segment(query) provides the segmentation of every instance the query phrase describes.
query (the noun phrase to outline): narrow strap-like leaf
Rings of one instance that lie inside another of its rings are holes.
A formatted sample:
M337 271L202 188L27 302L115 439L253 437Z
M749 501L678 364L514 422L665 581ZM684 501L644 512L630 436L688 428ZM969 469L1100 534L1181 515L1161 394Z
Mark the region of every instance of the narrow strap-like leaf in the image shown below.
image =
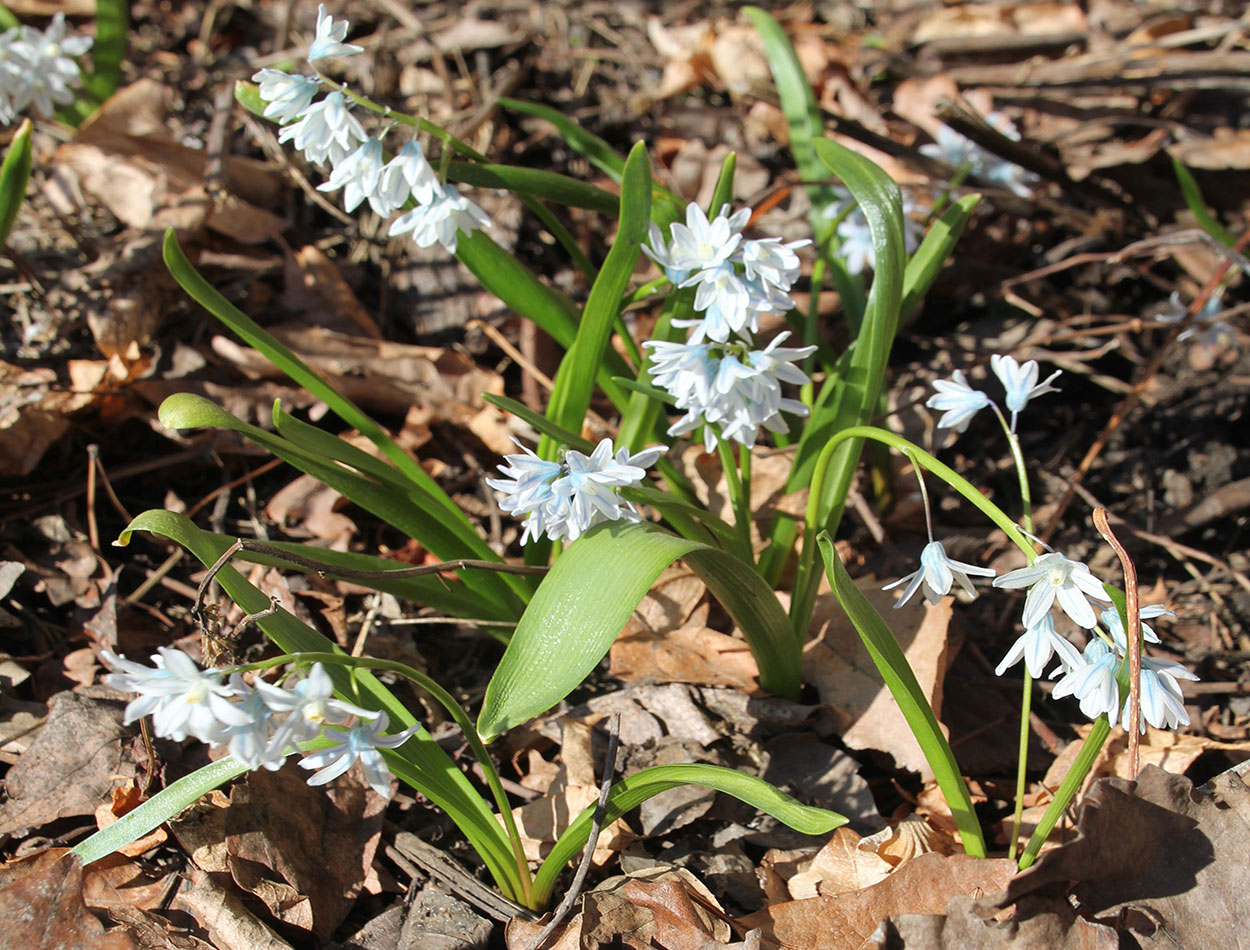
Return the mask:
M15 223L18 212L24 200L32 164L32 140L33 128L29 119L25 119L12 139L0 170L0 248L4 247Z

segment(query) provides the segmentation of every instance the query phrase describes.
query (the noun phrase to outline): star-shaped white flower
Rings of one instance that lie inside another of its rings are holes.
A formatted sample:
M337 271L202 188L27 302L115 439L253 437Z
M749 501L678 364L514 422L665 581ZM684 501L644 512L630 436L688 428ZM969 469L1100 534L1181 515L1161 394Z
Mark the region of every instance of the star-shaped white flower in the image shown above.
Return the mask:
M394 735L384 735L390 722L386 712L377 712L376 718L359 720L345 729L328 727L323 734L334 742L330 747L308 754L299 763L302 768L317 770L306 780L309 785L324 785L345 773L356 761L360 761L367 782L378 795L389 800L391 774L379 749L394 749L405 743L420 727L416 724Z
M1065 670L1075 669L1083 664L1081 654L1071 643L1056 632L1051 615L1046 613L1037 624L1028 629L1015 642L1004 658L995 669L995 674L1001 676L1005 671L1023 658L1030 676L1039 680L1045 673L1045 667L1057 652Z
M924 598L930 604L937 604L941 598L949 594L955 582L969 595L975 598L976 592L968 575L988 577L994 577L995 570L951 559L947 554L941 542L931 540L921 552L919 569L882 588L887 591L907 583L906 589L893 607L900 608L909 601L917 591L923 591Z
M266 103L263 115L276 121L280 124L286 124L300 117L312 103L322 84L318 78L291 74L271 69L262 69L253 75L252 80L258 83L260 96Z
M1051 384L1063 371L1057 370L1043 382L1038 383L1039 366L1036 360L1030 360L1021 365L1012 356L996 354L991 357L991 367L1002 383L1006 391L1005 403L1011 414L1011 432L1015 431L1017 416L1027 405L1030 400L1042 394L1060 391Z
M952 428L961 433L966 430L973 416L982 409L991 406L992 402L984 392L972 388L961 370L955 369L950 380L935 380L934 385L936 392L926 401L926 406L944 413L938 423L938 428Z
M1086 597L1105 602L1110 599L1100 583L1082 562L1070 560L1055 551L1039 556L1031 565L1008 573L994 580L993 587L1012 589L1028 588L1023 614L1023 623L1026 629L1036 626L1057 600L1064 612L1077 624L1087 629L1095 628L1098 620Z
M307 59L312 62L326 58L352 55L363 51L363 47L343 42L349 27L348 21L342 20L336 23L327 12L324 4L319 4L317 17L315 38L309 49Z

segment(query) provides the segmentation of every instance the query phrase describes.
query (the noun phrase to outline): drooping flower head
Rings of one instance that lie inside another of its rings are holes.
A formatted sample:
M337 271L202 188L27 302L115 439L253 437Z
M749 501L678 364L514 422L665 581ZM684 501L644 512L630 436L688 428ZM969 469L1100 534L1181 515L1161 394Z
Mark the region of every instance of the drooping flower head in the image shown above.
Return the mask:
M314 786L323 785L342 775L358 760L361 764L366 781L379 796L389 799L391 774L379 749L396 749L409 739L420 726L415 724L396 734L386 736L385 731L389 725L389 718L385 712L378 712L374 718L358 720L346 728L327 727L325 731L326 737L332 740L332 745L304 756L299 763L302 768L316 770L306 783Z
M1035 679L1041 679L1045 674L1045 667L1056 653L1065 670L1077 669L1083 663L1081 654L1071 643L1056 632L1051 614L1045 614L1035 625L1026 629L1024 634L1017 639L1007 654L995 669L995 674L1000 676L1012 666L1024 658L1029 675Z
M418 247L429 247L436 243L440 244L450 253L456 253L459 233L470 234L480 228L489 226L491 222L489 217L477 204L465 197L451 184L442 184L436 188L430 201L415 208L396 219L392 224L388 233L393 236L411 232Z
M291 74L271 69L262 69L253 75L252 80L257 82L259 95L266 103L263 115L283 125L300 117L312 103L320 89L322 83L317 78Z
M952 428L961 433L966 430L973 416L982 409L991 406L992 402L984 392L972 388L961 370L955 369L950 380L936 380L933 385L937 392L927 400L926 406L945 413L938 422L938 428Z
M951 591L953 584L957 582L962 590L973 598L977 594L968 576L994 577L995 573L993 569L973 565L950 558L941 542L931 540L921 552L919 569L884 587L883 590L890 590L907 583L903 593L894 606L899 609L910 600L917 591L922 591L925 599L931 605L936 604Z
M351 153L357 144L368 138L358 119L353 116L342 93L336 91L306 107L297 121L282 128L279 134L279 142L293 141L295 147L304 153L308 161L319 164L329 161L331 165L337 165Z
M1025 408L1030 400L1042 394L1060 391L1050 384L1063 372L1058 369L1044 381L1038 384L1039 368L1037 361L1030 360L1021 365L1012 356L995 354L991 358L991 367L1002 383L1006 391L1005 403L1011 414L1011 430L1014 434L1018 414Z

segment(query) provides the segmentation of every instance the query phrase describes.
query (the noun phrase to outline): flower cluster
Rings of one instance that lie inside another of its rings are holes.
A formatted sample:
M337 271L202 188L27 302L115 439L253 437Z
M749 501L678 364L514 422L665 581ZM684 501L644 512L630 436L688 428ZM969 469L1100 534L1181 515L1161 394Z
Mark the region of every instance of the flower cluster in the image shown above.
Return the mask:
M72 89L80 84L80 70L73 57L81 56L89 50L93 42L90 37L75 35L66 36L65 14L57 12L45 32L23 24L0 33L0 123L7 125L20 113L32 105L44 117L51 117L58 107L72 104L75 97Z
M314 664L308 675L283 688L258 680L250 687L237 672L228 677L215 668L201 669L186 653L172 648L159 648L151 668L104 650L102 657L111 671L103 682L121 691L139 694L125 707L124 722L128 724L150 714L155 735L179 741L192 737L213 747L227 747L232 756L250 769L277 770L298 743L322 737L331 744L304 757L300 765L317 771L307 780L310 785L322 785L344 773L355 762L360 760L367 782L381 796L390 797L390 773L378 749L398 747L416 732L416 725L392 735L384 734L389 724L386 712L372 712L334 698L331 680L321 663Z
M574 540L592 526L604 521L640 521L641 517L633 505L620 496L620 489L638 484L646 475L645 469L655 463L665 450L662 446L649 448L631 456L625 447L614 452L612 440L605 437L589 455L573 449L565 451L560 461L546 461L522 445L522 454L507 455L499 468L505 478L487 478L487 484L503 495L498 504L502 510L524 520L523 544L540 538Z
M1224 312L1222 290L1217 290L1209 296L1205 304L1194 317L1190 326L1183 330L1176 339L1183 341L1194 340L1197 344L1220 349L1235 349L1239 340L1234 327L1220 317ZM1189 309L1183 302L1178 292L1173 292L1163 310L1155 318L1164 323L1177 323L1186 319Z
M253 76L265 106L263 114L281 124L279 142L291 142L311 163L331 165L331 175L317 190L325 192L343 191L344 208L352 212L365 200L376 214L384 219L414 201L416 206L391 222L390 236L410 233L420 248L438 243L454 254L459 236L490 225L490 219L481 208L438 177L417 140L410 140L387 162L381 137L369 135L351 110L352 101L338 89L317 100L323 82L318 78L263 69ZM316 34L307 56L309 64L326 58L347 56L362 52L362 47L344 42L348 26L347 21L336 21L319 5Z
M1039 384L1039 364L1033 359L1020 365L1013 357L995 354L991 358L991 368L1004 386L1006 407L1011 414L1010 430L1014 434L1018 415L1034 397L1059 390L1051 384L1063 371L1056 371ZM938 423L938 428L953 428L958 432L964 432L973 416L981 409L997 405L984 392L972 388L961 370L955 370L950 380L938 380L933 384L937 392L927 400L926 406L944 413Z
M1051 551L1038 557L1033 564L997 578L993 586L1011 589L1027 589L1023 616L1024 634L1018 638L996 669L998 676L1023 659L1030 676L1041 679L1053 657L1059 662L1049 675L1057 678L1052 697L1076 696L1083 713L1091 719L1106 713L1111 725L1128 721L1128 697L1121 697L1117 677L1128 649L1123 624L1115 607L1103 607L1097 615L1089 601L1109 601L1104 588L1084 564ZM1141 676L1142 731L1147 724L1159 728L1175 728L1189 723L1178 679L1197 680L1196 675L1180 665L1143 656ZM1097 633L1081 652L1056 632L1050 609L1056 604L1077 625ZM1139 615L1144 619L1175 616L1159 604L1142 607ZM1151 626L1142 623L1142 637L1148 643L1160 642Z
M795 363L813 353L816 347L781 348L789 333L781 333L761 350L753 340L763 315L783 312L794 307L789 292L801 269L796 251L810 241L781 242L779 238L744 240L741 233L752 213L747 207L731 215L726 205L711 222L697 205L690 204L684 222L670 225L671 243L666 243L659 227L652 225L649 245L643 247L676 288L697 287L693 306L699 318L673 321L674 326L692 328L686 342L648 341L643 346L650 350L649 374L654 385L666 391L685 414L667 432L676 437L702 428L706 448L711 452L721 437L753 448L761 426L776 433L789 431L782 412L806 417L809 407L781 395L782 383L805 384L810 379Z
M972 173L988 181L1000 185L1021 197L1029 197L1037 177L1024 169L989 152L966 137L943 124L938 127L935 142L921 147L921 152L927 156L944 161L957 168L967 166ZM991 112L986 118L988 124L1008 138L1018 142L1020 137L1017 129L1007 117L998 112Z

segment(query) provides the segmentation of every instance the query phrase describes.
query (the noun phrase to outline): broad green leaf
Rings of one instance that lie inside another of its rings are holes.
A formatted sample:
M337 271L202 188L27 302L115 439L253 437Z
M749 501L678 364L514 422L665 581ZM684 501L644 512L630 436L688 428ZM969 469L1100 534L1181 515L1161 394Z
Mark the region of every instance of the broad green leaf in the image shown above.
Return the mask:
M622 817L634 808L664 791L687 785L706 787L732 796L775 818L804 835L823 835L847 823L847 817L825 809L805 805L761 779L739 771L709 764L656 765L613 781L606 806L604 826ZM562 870L587 844L596 805L585 808L560 836L535 876L534 887L535 902L541 905L547 902Z
M639 257L641 245L647 235L650 217L651 173L645 146L640 142L632 151L623 174L619 224L613 245L590 292L576 337L561 363L556 376L546 416L557 425L569 431L579 431L584 421L598 372L605 361L605 352L624 297ZM551 439L543 438L537 454L550 459L555 447Z
M417 486L409 486L406 492L375 481L322 456L301 449L286 439L244 422L210 401L193 394L183 393L168 397L157 413L162 424L173 429L208 427L228 429L237 432L330 487L400 531L417 540L442 560L461 558L500 560L470 526L444 517L435 500ZM507 576L475 572L463 578L467 586L492 603L493 608L513 611L509 619L519 614L520 604L513 591L502 585Z
M1227 247L1235 247L1237 242L1233 235L1220 225L1211 213L1204 199L1197 181L1187 167L1173 156L1172 165L1185 201L1201 228L1216 240Z
M544 436L585 454L589 454L595 449L595 444L567 430L560 428L545 417L514 400L489 393L483 393L482 397L485 401L518 417L530 425Z
M126 42L129 23L127 2L123 0L96 0L95 37L91 47L92 72L82 78L85 91L98 103L103 102L117 90L121 79L121 69L126 53Z
M904 277L902 299L900 305L900 320L906 320L918 306L925 296L952 252L980 198L976 193L962 197L956 201L931 225L920 246L907 264Z
M32 138L33 128L29 119L25 119L12 139L0 170L0 248L4 247L13 228L19 209L24 201L32 163Z
M790 134L790 147L801 178L808 183L808 190L812 203L810 218L817 243L824 242L831 229L829 220L823 213L836 199L835 193L827 186L813 184L828 177L828 172L816 151L815 142L824 136L824 124L820 108L788 36L773 17L760 7L747 6L744 11L760 35Z
M4 4L0 4L0 31L5 31L21 26L20 22L17 18Z
M683 557L705 582L742 631L759 665L761 687L781 696L796 698L800 684L799 651L780 603L751 566L717 548L675 536L654 524L609 522L593 528L566 549L539 586L487 688L477 730L487 741L551 708L584 680L605 654L662 569Z
M521 883L509 843L496 817L477 791L426 730L421 729L387 761L396 775L416 788L450 816L484 860L500 888L514 899L520 899ZM206 566L214 564L230 543L197 529L187 518L171 512L154 510L138 515L122 533L117 545L127 545L134 531L146 531L165 537L185 547ZM414 716L372 673L331 666L326 669L340 695L368 708L385 710L396 730L416 723ZM316 652L342 652L335 644L282 608L256 621L266 635L284 653ZM215 577L229 596L245 613L259 613L271 606L268 596L247 581L235 568L227 564Z
M952 813L966 852L975 857L986 857L984 838L967 789L947 740L903 652L885 621L854 584L836 552L828 532L821 532L818 541L828 579L840 604L850 619L921 748Z
M857 201L868 222L876 254L876 265L862 323L855 340L839 359L816 400L800 440L786 491L795 491L808 487L819 505L821 527L836 533L862 448L862 440L852 440L843 445L825 469L820 484L811 484L816 460L826 442L842 429L867 423L876 411L897 329L904 282L905 254L901 191L889 176L871 161L825 138L814 143L818 157L831 171L841 177ZM813 536L806 535L791 610L796 636L805 639L817 588Z
M514 193L528 195L552 201L558 204L616 215L619 201L612 193L574 178L545 170L499 164L453 161L448 164L448 179L476 187L504 189Z

